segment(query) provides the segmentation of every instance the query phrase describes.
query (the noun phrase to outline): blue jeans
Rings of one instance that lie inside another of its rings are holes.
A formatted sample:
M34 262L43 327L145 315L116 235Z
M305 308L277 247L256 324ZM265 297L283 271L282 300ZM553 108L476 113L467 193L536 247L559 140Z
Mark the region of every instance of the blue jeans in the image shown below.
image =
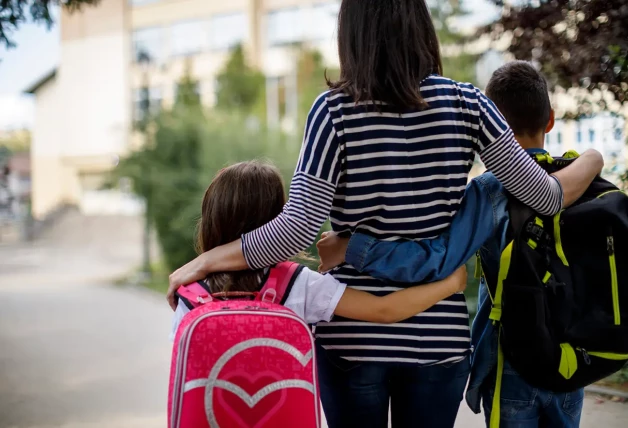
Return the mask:
M325 351L321 346L317 344L317 361L321 398L329 428L388 428L389 403L391 403L392 427L397 428L453 428L470 370L469 358L457 363L424 367L418 366L355 362L345 360Z
M580 389L574 392L558 394L535 388L526 383L506 361L504 367L500 405L500 428L539 428L546 427L575 428L579 427L584 397L584 390ZM482 399L487 426L489 426L495 384L494 375L490 375L493 381L483 386Z

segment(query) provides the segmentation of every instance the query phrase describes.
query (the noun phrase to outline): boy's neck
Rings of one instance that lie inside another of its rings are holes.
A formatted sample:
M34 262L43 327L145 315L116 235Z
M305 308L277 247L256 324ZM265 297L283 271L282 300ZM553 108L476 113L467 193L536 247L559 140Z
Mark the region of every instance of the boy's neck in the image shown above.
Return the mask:
M531 149L544 149L545 137L545 133L542 132L535 136L525 135L515 135L515 138L522 148L526 150Z

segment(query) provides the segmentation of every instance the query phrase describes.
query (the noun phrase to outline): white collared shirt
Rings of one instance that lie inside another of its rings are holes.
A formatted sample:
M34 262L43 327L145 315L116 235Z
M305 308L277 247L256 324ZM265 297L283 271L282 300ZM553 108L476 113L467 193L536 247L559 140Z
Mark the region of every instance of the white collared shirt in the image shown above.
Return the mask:
M338 304L347 286L339 282L329 274L323 275L309 269L306 266L297 277L289 294L284 306L291 310L309 324L314 324L320 321L330 321ZM180 300L173 318L172 329L169 340L173 341L178 327L184 316L190 311Z

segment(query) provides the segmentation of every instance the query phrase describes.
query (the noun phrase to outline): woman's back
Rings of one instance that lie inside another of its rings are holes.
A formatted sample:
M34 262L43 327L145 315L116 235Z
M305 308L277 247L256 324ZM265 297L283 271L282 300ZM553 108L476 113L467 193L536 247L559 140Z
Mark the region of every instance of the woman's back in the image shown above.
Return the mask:
M347 95L328 93L319 99L320 116L328 113L338 140L340 168L331 214L332 227L337 232L354 232L358 230L380 239L407 239L418 240L437 236L448 227L461 202L475 155L490 139L494 140L508 129L504 124L494 129L495 137L486 137L478 131L482 125L478 92L473 86L458 83L433 74L421 82L421 93L429 106L422 110L399 112L386 105L358 105ZM317 325L317 336L324 347L349 360L427 364L462 359L469 351L469 321L464 295L454 295L425 312L400 324L383 326L335 318L333 322ZM399 288L360 274L350 266L343 266L332 274L349 286L381 295L389 293ZM318 168L324 171L326 161L323 156L312 160L312 169L319 160ZM502 124L496 112L493 121Z
M460 203L468 180L468 174L479 146L478 134L480 119L478 98L474 86L461 84L433 74L421 83L421 93L430 106L426 109L397 113L387 105L379 105L380 112L374 111L372 105L356 105L349 96L327 94L321 102L326 104L339 141L342 165L331 214L332 224L336 232L362 231L382 239L423 239L437 236L448 226Z

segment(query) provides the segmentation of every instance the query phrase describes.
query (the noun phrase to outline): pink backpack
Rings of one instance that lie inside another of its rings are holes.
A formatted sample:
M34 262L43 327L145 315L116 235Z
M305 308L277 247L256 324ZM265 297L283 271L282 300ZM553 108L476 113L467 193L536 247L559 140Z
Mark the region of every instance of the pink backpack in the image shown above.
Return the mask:
M169 428L320 428L320 411L313 337L307 324L282 305L302 267L294 263L286 262L271 268L265 284L259 293L238 293L211 295L201 282L179 288L177 295L193 310L185 316L177 331L173 350L168 403ZM219 300L218 298L238 298L240 300ZM242 300L246 296L254 300Z

